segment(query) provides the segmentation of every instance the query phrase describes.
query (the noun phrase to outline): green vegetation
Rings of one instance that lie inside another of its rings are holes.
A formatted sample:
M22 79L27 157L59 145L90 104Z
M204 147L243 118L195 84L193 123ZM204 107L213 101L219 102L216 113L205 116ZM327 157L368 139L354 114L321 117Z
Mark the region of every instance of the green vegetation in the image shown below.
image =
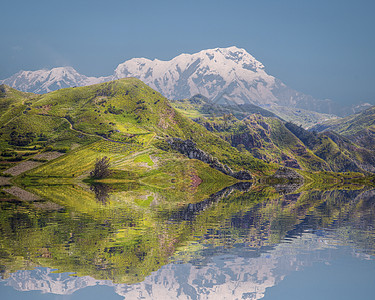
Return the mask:
M96 160L94 168L90 173L90 177L93 179L102 179L110 176L112 172L109 168L110 168L110 164L109 161L110 159L105 156L101 158Z
M232 115L225 115L222 117L213 119L197 120L209 130L217 133L224 139L228 141L242 153L250 153L255 157L271 163L283 164L288 167L301 168L313 171L329 170L329 166L321 159L315 155L293 134L287 129L281 120L274 118L266 118L259 115L251 115L247 118L241 121L236 118Z
M182 115L172 108L166 99L137 79L129 78L111 82L85 87L63 89L43 95L35 95L28 103L27 109L10 120L0 129L0 147L4 159L16 159L20 160L31 159L33 155L42 151L55 150L68 154L29 173L33 176L72 177L87 175L87 171L100 154L104 154L114 161L116 168L121 168L121 161L127 161L134 156L135 162L141 169L145 166L153 168L154 161L149 157L150 153L168 152L172 155L178 155L166 146L165 139L170 136L194 140L200 149L207 152L235 170L247 169L255 175L270 174L275 168L255 158L248 153L242 154L228 143ZM31 149L29 153L23 153L27 149Z
M135 163L144 163L151 167L154 166L154 163L148 154L145 154L137 156L134 160Z
M375 105L366 110L356 114L343 118L334 120L330 120L315 126L311 129L319 132L332 131L336 132L342 136L350 139L350 140L358 145L367 149L374 149L375 143L374 132L375 134Z
M241 121L232 114L225 114L220 117L199 118L195 121L206 127L210 131L215 133L235 147L242 153L250 152L255 157L270 163L275 163L298 169L309 171L359 172L366 173L375 171L375 155L374 151L358 146L347 139L337 134L331 133L318 134L315 132L310 132L295 124L290 122L286 123L276 118L264 117L260 115L251 115Z
M308 148L312 150L314 154L328 163L332 171L339 172L349 171L356 172L373 172L375 169L375 153L372 148L368 149L358 146L348 139L343 137L336 133L330 132L325 132L321 134L317 134L316 132L310 132L292 123L286 123L285 126L303 142Z

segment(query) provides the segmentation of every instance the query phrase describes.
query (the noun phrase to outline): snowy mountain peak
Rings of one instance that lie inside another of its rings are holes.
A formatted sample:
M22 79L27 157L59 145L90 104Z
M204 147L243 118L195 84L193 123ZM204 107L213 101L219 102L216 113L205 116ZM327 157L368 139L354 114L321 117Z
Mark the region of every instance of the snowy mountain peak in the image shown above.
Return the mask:
M201 94L209 98L213 99L224 92L231 97L232 100L239 103L249 102L256 103L270 103L277 100L267 87L275 84L275 78L265 73L263 64L258 61L245 50L233 46L226 48L219 48L204 50L194 54L182 54L169 61L151 60L143 58L131 59L119 65L116 69L114 75L114 79L132 76L140 79L169 98L174 99L188 98L196 94Z
M126 77L135 77L141 80L170 99L178 99L189 98L197 94L201 94L212 100L222 99L224 94L227 100L239 103L252 103L263 107L276 104L325 112L326 101L317 101L311 97L291 89L274 77L266 73L264 65L256 59L244 49L232 46L225 48L217 48L204 50L191 54L181 54L168 61L164 61L156 59L152 60L145 58L133 58L118 65L112 76L98 78L81 75L73 67L60 67L49 70L27 71L22 71L0 82L23 91L43 93L66 87L88 85Z
M219 48L204 50L199 53L203 56L207 56L211 60L215 60L232 61L246 69L251 66L251 70L255 71L258 69L264 69L263 64L255 59L252 55L248 53L245 49L233 46L226 48Z
M101 78L89 77L80 74L72 67L69 66L65 67L56 67L49 70L45 69L33 71L26 71L22 70L11 77L0 82L23 91L28 91L36 93L44 93L53 91L62 88L77 86L81 86L93 84L105 81L105 79Z
M65 77L71 78L73 77L82 76L72 67L58 67L47 70L49 69L44 69L33 71L25 71L23 70L14 75L18 77L23 77L28 79L31 80L43 81L47 78L62 79Z

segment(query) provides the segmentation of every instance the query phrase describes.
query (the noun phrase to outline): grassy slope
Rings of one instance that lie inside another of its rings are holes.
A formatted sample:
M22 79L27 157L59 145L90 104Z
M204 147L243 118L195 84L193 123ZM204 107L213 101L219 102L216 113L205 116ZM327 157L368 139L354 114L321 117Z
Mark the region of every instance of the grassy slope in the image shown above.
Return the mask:
M173 106L186 116L194 119L199 123L203 124L212 131L219 132L222 137L230 142L232 135L241 135L240 139L244 140L244 144L246 144L246 135L251 135L250 144L245 147L256 157L269 161L294 166L289 162L296 161L304 169L315 171L326 170L330 170L339 172L344 170L359 172L366 170L372 170L374 167L363 165L369 160L371 155L363 149L359 149L358 146L339 145L326 136L320 136L316 141L314 145L310 147L292 133L279 120L250 117L251 111L247 112L242 110L243 115L239 115L236 110L230 110L218 105L211 104L210 109L208 109L208 100L201 96L196 96L190 99L181 100L172 102ZM309 126L333 117L332 116L301 110L298 111L275 107L273 111L285 119L304 126ZM242 119L247 116L246 128L236 123L238 119ZM272 117L272 113L265 114L261 112L262 117ZM231 140L232 145L237 146L239 142ZM215 125L222 128L215 130Z
M319 132L328 131L333 131L345 137L349 138L356 143L365 148L370 149L374 149L375 143L375 106L359 113L340 119L335 120L331 120L315 126L311 129Z
M287 129L281 121L273 119L267 121L271 124L271 138L278 147L290 156L295 158L301 166L304 169L312 171L326 171L330 169L328 165L325 161L318 157L311 151L293 134Z
M23 111L26 107L30 105L37 95L30 93L24 93L9 87L9 86L2 84L0 87L0 123L3 126L16 115Z
M241 121L232 116L222 117L212 119L202 119L198 121L210 130L217 133L223 138L239 149L247 149L242 151L243 154L248 151L253 155L266 161L300 168L312 171L331 170L325 161L318 157L310 150L292 133L285 127L283 122L276 118L266 118L259 115L252 115Z
M375 152L361 147L355 144L351 140L333 132L326 132L318 134L304 130L304 129L292 123L286 123L285 126L299 138L310 149L319 157L326 161L329 165L332 171L341 172L346 171L361 172L365 171L370 172L375 172Z
M320 132L326 130L332 130L336 132L345 136L349 135L353 135L366 128L373 127L374 125L375 106L359 113L345 117L340 119L330 120L318 125L314 126L312 129Z
M277 118L269 118L259 115L251 115L240 121L237 117L232 114L223 114L219 117L215 113L205 116L201 115L196 121L204 126L209 130L219 135L224 139L239 149L246 149L253 155L268 162L272 162L285 165L289 167L298 168L310 171L326 171L343 172L347 171L358 172L375 172L375 156L373 151L365 149L338 135L331 134L319 135L314 133L310 133L301 127L289 122L285 123ZM189 102L192 110L195 107L191 100L184 100ZM186 115L189 115L189 110L185 110Z

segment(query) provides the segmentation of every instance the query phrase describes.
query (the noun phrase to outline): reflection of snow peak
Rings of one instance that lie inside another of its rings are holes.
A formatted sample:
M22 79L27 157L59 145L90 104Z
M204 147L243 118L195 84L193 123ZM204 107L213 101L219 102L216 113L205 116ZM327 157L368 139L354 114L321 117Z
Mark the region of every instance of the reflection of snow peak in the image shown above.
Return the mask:
M5 280L6 284L20 291L27 291L38 290L44 293L62 294L67 295L86 287L98 285L113 286L117 294L123 296L127 299L212 299L261 299L265 294L266 288L274 286L292 271L297 271L316 262L326 262L334 257L333 252L346 248L331 247L340 244L335 240L320 237L309 233L305 233L300 237L294 238L287 243L280 243L273 249L263 253L246 249L232 249L227 256L208 257L209 262L198 267L189 263L183 264L170 264L163 267L146 278L143 282L131 285L123 284L114 284L110 281L96 280L89 276L79 277L69 276L69 273L57 274L51 272L50 268L40 268L30 271L18 271Z
M90 276L76 277L68 276L72 273L51 273L54 271L49 268L38 268L31 271L18 271L14 273L6 280L7 284L17 290L24 291L32 291L38 290L44 293L50 293L55 294L68 295L80 289L90 286L94 286L101 283ZM110 285L111 283L107 281L106 283Z

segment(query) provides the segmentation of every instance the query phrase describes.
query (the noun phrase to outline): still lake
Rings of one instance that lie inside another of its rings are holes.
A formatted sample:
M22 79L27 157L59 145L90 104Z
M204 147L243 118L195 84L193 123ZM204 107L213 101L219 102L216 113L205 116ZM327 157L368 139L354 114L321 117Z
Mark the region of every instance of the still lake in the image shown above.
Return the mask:
M313 190L301 187L236 185L211 195L201 192L192 197L193 191L178 192L164 191L137 185L102 185L90 187L83 185L54 185L42 186L32 184L25 189L29 192L39 196L32 201L0 201L0 299L236 299L375 299L375 189L363 186L336 187L328 190Z

